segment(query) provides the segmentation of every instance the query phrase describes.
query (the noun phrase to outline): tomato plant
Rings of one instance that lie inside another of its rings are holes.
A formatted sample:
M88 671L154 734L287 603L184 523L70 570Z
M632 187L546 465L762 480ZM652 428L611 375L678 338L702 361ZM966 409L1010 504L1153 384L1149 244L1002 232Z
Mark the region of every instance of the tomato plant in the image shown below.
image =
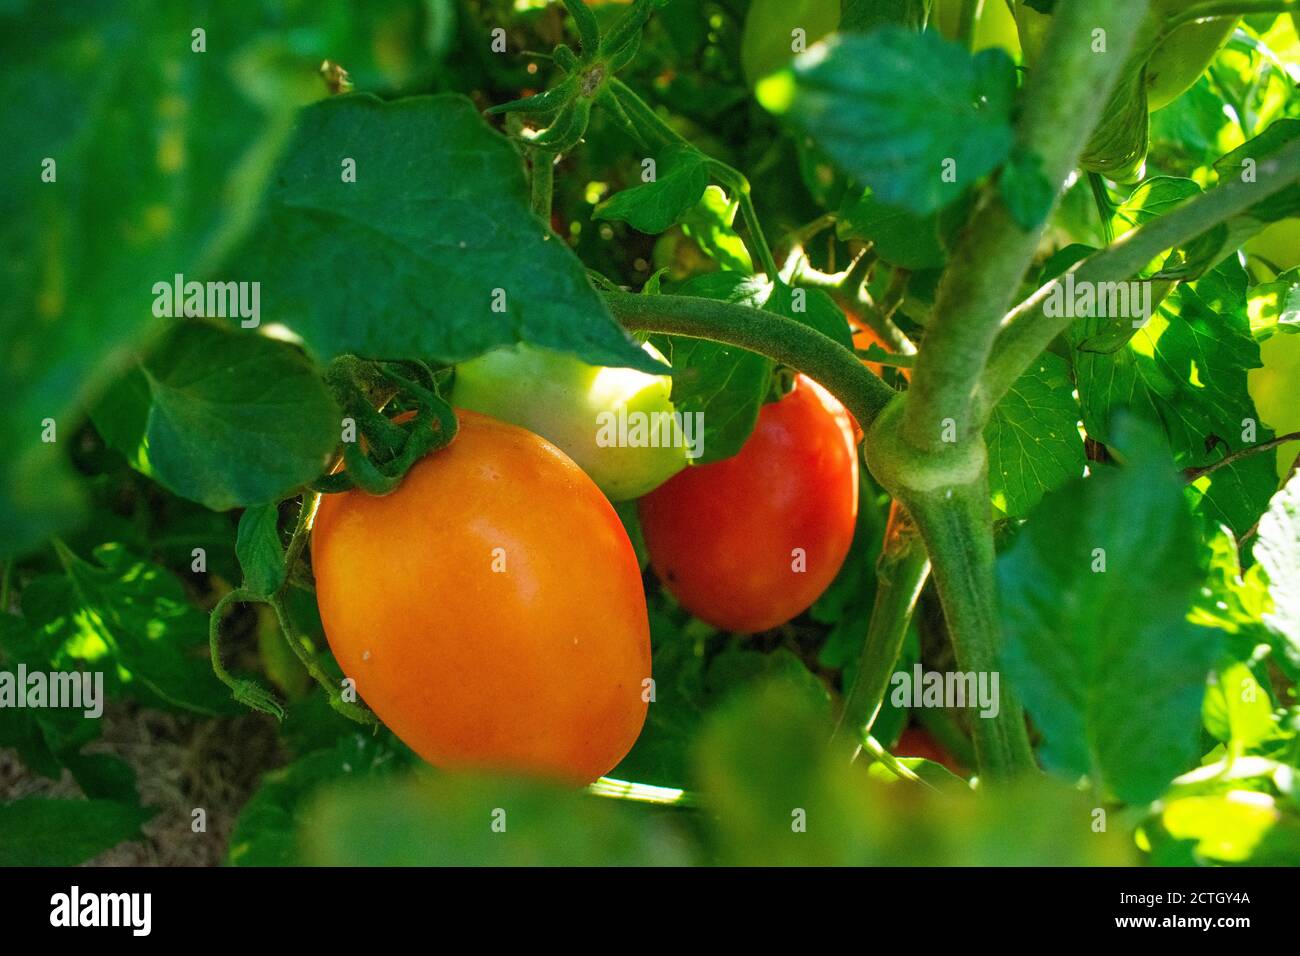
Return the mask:
M1300 417L1300 43L1297 0L459 0L31 3L0 4L3 268L0 277L0 864L543 864L1256 866L1300 863Z

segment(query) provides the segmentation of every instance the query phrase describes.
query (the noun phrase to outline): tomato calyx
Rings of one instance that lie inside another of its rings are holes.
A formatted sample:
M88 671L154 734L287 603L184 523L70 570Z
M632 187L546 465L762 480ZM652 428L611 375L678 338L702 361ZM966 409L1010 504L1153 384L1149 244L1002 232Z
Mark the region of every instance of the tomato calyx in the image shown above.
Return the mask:
M426 363L413 361L395 362L366 361L352 356L343 356L335 360L325 374L326 383L345 414L342 437L344 470L335 470L314 482L311 489L324 493L338 493L355 487L379 497L393 492L411 467L426 455L448 445L456 434L457 420L450 404L439 395L437 375ZM379 410L399 395L414 411L394 421Z

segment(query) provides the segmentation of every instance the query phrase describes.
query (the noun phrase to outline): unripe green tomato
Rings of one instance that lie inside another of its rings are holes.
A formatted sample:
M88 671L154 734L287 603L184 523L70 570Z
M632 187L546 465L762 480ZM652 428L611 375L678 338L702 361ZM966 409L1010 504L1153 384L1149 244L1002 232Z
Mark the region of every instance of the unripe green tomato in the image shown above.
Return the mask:
M650 374L627 368L604 368L589 365L571 356L523 344L496 350L457 366L451 403L526 428L556 445L586 472L611 501L634 499L656 488L687 465L684 443L637 444L636 421L648 423L641 437L649 441L649 426L659 413L672 413L671 376ZM664 357L647 342L644 349L660 361ZM625 412L629 429L621 436L619 423ZM671 436L677 433L665 430L659 434ZM621 444L624 435L633 439Z
M1288 218L1273 223L1248 241L1244 248L1247 253L1258 257L1278 272L1283 272L1300 265L1300 218Z
M1279 435L1300 431L1300 334L1276 332L1260 344L1262 368L1248 370L1248 389L1261 421L1270 427ZM1300 450L1300 444L1292 442L1281 446L1277 451L1277 468L1280 480L1287 475Z
M972 41L972 52L994 47L1001 47L1014 59L1020 55L1021 47L1017 32L1016 19L1004 0L985 0L975 26ZM934 23L942 35L949 39L956 39L960 31L961 15L963 0L937 0L932 17Z
M1019 0L1016 10L1015 17L1019 41L1021 47L1023 65L1031 69L1036 65L1037 59L1044 45L1047 33L1051 25L1051 16L1037 11L1027 6L1023 0Z
M1178 28L1156 49L1147 63L1146 78L1149 111L1154 111L1167 105L1191 87L1206 69L1221 47L1225 44L1235 28L1237 18L1223 18L1199 23L1190 23ZM1151 16L1161 22L1172 17L1190 5L1194 0L1155 0L1151 7Z
M747 14L741 38L740 58L742 70L748 84L753 88L762 77L787 65L796 54L794 30L803 29L803 50L835 31L840 22L840 0L753 0Z

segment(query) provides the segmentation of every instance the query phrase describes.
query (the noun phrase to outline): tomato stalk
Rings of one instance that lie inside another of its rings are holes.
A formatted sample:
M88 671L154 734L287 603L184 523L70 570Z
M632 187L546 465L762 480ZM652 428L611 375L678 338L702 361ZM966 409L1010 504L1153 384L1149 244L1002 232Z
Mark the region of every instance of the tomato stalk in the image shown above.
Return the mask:
M982 423L976 418L973 398L1002 319L1035 255L1046 226L1047 216L1034 228L1023 229L1000 194L997 182L985 186L936 292L934 316L914 373L902 426L907 441L918 449L936 451L954 435L958 441L978 441ZM1024 107L1016 128L1017 147L1035 156L1055 194L1074 167L1124 66L1147 8L1147 0L1064 0L1057 7L1039 66L1027 79ZM1094 34L1106 37L1105 55L1093 51Z
M876 565L876 594L867 634L853 684L845 697L835 732L837 737L850 727L856 741L861 741L868 736L878 715L900 654L918 598L930 571L930 562L923 542L913 522L896 500L891 507L883 548Z
M602 292L602 297L618 321L630 330L675 334L733 345L764 355L804 373L832 392L865 429L875 420L897 393L861 363L852 351L810 327L780 315L722 301L685 296L665 295L641 295L619 292Z
M1098 283L1128 280L1162 252L1189 242L1244 212L1300 179L1300 140L1258 161L1253 183L1233 179L1154 219L1074 267L1075 282ZM980 383L980 401L984 415L995 405L1019 377L1072 321L1069 317L1047 316L1043 309L1053 286L1049 283L1013 309L1004 319Z
M531 209L549 228L553 199L554 167L556 154L540 149L532 149L530 152L532 161L531 168Z

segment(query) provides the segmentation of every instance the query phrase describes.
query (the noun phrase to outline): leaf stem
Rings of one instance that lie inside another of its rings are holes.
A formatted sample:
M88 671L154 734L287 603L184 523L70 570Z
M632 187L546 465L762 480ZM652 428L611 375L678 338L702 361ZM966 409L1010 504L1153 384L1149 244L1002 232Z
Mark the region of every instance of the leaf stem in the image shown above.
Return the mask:
M619 292L602 292L602 297L619 322L631 330L676 334L738 346L766 356L806 374L832 392L856 418L865 430L897 393L864 366L853 352L808 326L776 314L731 303L695 297L667 295L641 295Z
M845 696L833 737L841 736L846 726L852 728L853 740L860 740L869 735L880 710L906 636L916 603L930 570L929 559L919 533L904 509L896 500L892 505L885 535L885 541L877 565L875 602L853 685Z

